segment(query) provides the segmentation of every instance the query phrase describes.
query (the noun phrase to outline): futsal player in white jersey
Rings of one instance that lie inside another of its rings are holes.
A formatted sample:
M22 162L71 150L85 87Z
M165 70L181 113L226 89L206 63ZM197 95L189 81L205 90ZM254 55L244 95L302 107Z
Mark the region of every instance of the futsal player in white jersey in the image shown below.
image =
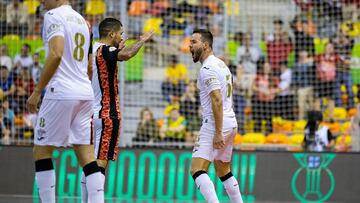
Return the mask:
M223 183L224 187L232 202L237 203L242 203L242 199L237 180L231 173L231 161L233 146L233 140L237 130L237 123L234 112L232 108L232 76L230 70L222 60L213 55L212 47L213 37L211 33L207 30L200 29L194 31L191 37L190 50L194 62L197 63L199 60L202 65L199 72L197 83L199 91L200 101L203 111L202 115L203 120L198 139L194 147L192 157L191 174L198 188L206 200L211 203L219 203L214 186L207 173L210 164L213 162L215 167L216 173Z
M121 22L114 18L106 18L99 23L100 40L94 44L93 51L94 54L92 70L92 83L95 99L94 111L95 155L101 172L105 177L105 173L109 160L115 161L117 157L120 132L121 117L118 87L118 61L126 61L135 56L143 45L152 38L154 32L150 31L139 37L139 40L134 44L125 47L125 39L123 39L124 30ZM87 201L86 179L85 179L84 172L81 179L82 187L81 185L82 202L86 203Z
M47 56L43 71L36 87L34 91L27 101L28 110L33 113L37 112L42 90L46 87L46 92L39 110L38 116L34 132L34 143L33 154L35 162L35 176L39 191L40 196L42 203L55 203L55 174L52 159L52 153L55 147L65 147L72 145L77 156L79 163L83 168L86 178L89 202L92 203L100 203L104 202L104 178L100 171L94 156L94 149L92 144L93 128L92 124L93 104L94 97L91 83L87 75L88 63L88 53L90 46L90 32L85 20L81 15L72 9L67 0L43 0L44 7L48 10L44 17L43 36Z

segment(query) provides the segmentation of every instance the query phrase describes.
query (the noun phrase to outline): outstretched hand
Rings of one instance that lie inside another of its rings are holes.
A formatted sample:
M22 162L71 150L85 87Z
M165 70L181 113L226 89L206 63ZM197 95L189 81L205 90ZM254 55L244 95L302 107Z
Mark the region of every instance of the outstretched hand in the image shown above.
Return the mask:
M154 34L154 30L151 30L147 32L140 36L140 40L144 42L148 42L153 36Z

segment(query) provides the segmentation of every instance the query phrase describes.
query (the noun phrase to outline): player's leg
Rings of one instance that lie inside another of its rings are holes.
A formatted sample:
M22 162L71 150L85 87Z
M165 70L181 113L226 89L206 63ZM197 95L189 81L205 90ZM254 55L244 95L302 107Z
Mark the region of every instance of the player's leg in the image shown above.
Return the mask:
M215 188L207 173L209 166L211 162L202 158L198 158L194 157L193 159L192 157L192 163L190 172L197 186L201 193L207 201L207 202L212 203L218 203L219 201L216 194Z
M34 132L34 144L33 153L35 164L35 176L41 201L46 203L55 202L55 192L56 178L52 160L52 153L55 147L54 146L67 146L67 137L69 133L70 122L65 122L70 120L70 113L73 109L65 102L45 99L42 103L38 116Z
M35 177L37 184L40 198L43 203L55 203L55 188L56 178L54 169L52 161L52 153L55 147L51 146L36 146L36 144L33 148L33 154L35 162Z
M230 162L224 162L220 160L215 160L214 163L215 168L217 176L219 177L223 184L226 191L232 202L237 203L243 203L238 183L236 179L233 175L231 171L231 166Z
M92 101L77 101L76 109L74 111L75 115L71 124L71 133L69 139L69 143L72 144L80 165L83 167L83 171L85 176L86 189L88 193L88 202L93 203L100 203L104 202L104 183L105 179L103 175L101 174L100 169L96 161L94 154L93 137L94 137L93 133L94 131L92 127L92 119L93 105Z
M210 163L214 160L213 137L215 131L213 125L206 120L201 128L199 132L199 136L193 150L192 159L192 163L191 167L190 172L197 186L201 193L208 202L215 202L213 203L219 202L216 193L214 185L210 179L207 173Z
M224 149L216 150L214 164L216 173L218 177L220 177L226 191L232 202L237 203L242 203L242 199L238 183L236 179L232 174L231 169L231 163L230 165L232 154L234 137L236 134L237 128L232 128L234 129L229 129L228 131L224 131L225 141L225 145Z

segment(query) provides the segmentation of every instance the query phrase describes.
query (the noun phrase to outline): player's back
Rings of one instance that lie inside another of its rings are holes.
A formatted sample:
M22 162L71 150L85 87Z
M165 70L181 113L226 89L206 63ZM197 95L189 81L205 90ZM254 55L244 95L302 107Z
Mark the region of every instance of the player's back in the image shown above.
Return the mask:
M48 84L45 99L64 99L93 100L93 93L90 80L89 81L87 73L88 61L88 52L90 44L90 36L89 29L84 18L69 5L64 5L49 11L45 14L43 36L47 55L49 53L48 44L51 38L55 36L64 36L64 49L60 64L56 72Z
M200 71L198 81L198 85L201 105L203 108L203 117L213 116L211 104L211 99L209 93L213 90L219 87L221 92L222 98L224 117L228 116L229 117L234 117L235 115L232 106L233 106L232 97L232 75L229 69L223 61L211 54L204 62Z

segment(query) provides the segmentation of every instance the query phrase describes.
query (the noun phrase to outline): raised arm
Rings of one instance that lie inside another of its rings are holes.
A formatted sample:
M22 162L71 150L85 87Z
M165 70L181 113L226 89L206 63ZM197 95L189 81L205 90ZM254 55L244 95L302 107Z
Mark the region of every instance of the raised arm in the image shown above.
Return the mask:
M138 41L134 44L130 46L124 48L120 51L118 53L118 60L121 61L126 61L136 55L143 45L151 39L154 33L154 31L149 31L142 35Z

